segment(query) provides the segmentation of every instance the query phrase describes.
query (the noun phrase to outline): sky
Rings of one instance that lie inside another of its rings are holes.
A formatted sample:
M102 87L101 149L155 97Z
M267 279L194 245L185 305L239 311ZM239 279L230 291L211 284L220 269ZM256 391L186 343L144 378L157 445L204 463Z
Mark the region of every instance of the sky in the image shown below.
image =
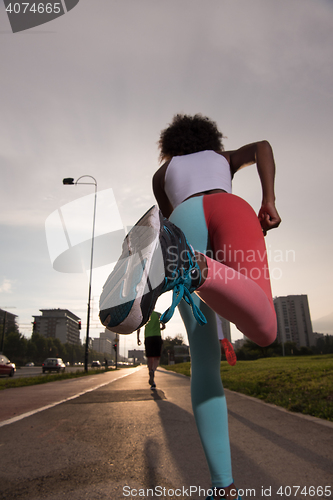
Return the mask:
M314 331L333 334L332 273L332 180L331 140L333 115L333 1L326 0L101 0L97 2L80 0L76 7L64 15L46 24L13 34L3 4L0 4L0 110L0 307L18 316L20 331L28 338L31 334L31 322L40 309L67 308L82 319L82 339L85 334L89 272L59 272L52 267L57 237L47 244L46 221L63 206L72 211L82 198L85 204L93 198L94 185L63 186L62 178L89 175L96 179L99 196L111 192L112 208L102 202L96 214L98 228L113 226L113 230L130 227L155 203L151 186L152 174L159 168L157 143L160 131L168 125L176 113L201 113L215 120L224 135L225 150L232 150L248 143L265 139L272 145L276 164L276 205L282 220L280 227L269 232L266 238L271 273L273 296L307 294ZM232 192L244 198L258 211L261 203L261 189L255 166L250 166L235 175ZM98 337L103 328L98 319L99 294L111 268L102 266L93 270L92 282L93 290L91 336ZM166 327L165 335L182 334L186 342L185 330L178 312ZM136 347L135 335L121 337L121 355ZM159 299L156 308L162 312L172 303L169 292ZM91 228L92 212L79 222ZM232 339L242 338L240 331L232 327Z

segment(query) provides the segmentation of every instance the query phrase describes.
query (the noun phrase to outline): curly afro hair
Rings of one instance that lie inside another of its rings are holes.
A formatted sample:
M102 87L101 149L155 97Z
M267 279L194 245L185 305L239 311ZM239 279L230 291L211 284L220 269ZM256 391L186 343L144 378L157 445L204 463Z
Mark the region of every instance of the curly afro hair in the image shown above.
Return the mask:
M171 159L174 156L180 156L206 150L212 150L218 152L225 150L222 143L223 134L219 131L215 122L200 114L196 114L193 116L182 114L176 114L171 123L166 129L162 130L158 144L160 149L160 161Z

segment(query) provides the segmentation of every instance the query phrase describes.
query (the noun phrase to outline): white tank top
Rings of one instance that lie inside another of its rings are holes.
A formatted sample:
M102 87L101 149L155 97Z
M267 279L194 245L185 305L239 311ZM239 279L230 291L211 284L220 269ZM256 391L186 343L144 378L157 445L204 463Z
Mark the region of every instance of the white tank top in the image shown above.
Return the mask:
M215 189L222 189L231 194L231 175L230 166L225 157L211 150L207 150L191 154L173 157L168 166L165 175L165 182L164 189L174 209L185 200L194 194Z

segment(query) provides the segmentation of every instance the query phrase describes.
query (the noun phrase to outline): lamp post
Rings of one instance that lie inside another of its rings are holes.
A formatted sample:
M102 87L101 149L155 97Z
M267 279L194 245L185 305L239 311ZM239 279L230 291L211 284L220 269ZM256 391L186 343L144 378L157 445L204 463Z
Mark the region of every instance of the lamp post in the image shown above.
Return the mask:
M89 343L89 338L90 316L91 290L93 261L94 240L95 226L96 207L97 193L97 182L95 178L89 175L80 176L75 183L73 178L67 178L63 179L63 185L75 185L80 184L93 185L95 186L94 207L93 216L92 237L91 250L90 265L89 288L87 310L87 327L86 331L85 354L85 371L88 372L88 365ZM78 182L83 178L87 177L91 178L95 182Z

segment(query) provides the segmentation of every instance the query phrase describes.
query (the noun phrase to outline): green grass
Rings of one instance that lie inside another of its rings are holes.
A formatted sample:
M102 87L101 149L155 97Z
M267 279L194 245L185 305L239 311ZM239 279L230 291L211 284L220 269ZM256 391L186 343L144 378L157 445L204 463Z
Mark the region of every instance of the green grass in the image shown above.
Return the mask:
M261 399L265 401L285 408L291 411L298 412L333 421L333 355L319 355L317 356L289 357L280 357L266 358L253 361L238 361L235 367L231 367L225 362L221 362L221 377L225 388ZM163 367L167 369L190 376L190 363L183 363Z
M0 390L12 388L43 384L45 383L62 380L76 378L90 375L94 375L98 374L105 373L105 369L97 369L95 370L89 370L88 372L82 371L78 371L70 373L40 375L32 377L27 377L15 378L15 376L11 378L0 378Z

